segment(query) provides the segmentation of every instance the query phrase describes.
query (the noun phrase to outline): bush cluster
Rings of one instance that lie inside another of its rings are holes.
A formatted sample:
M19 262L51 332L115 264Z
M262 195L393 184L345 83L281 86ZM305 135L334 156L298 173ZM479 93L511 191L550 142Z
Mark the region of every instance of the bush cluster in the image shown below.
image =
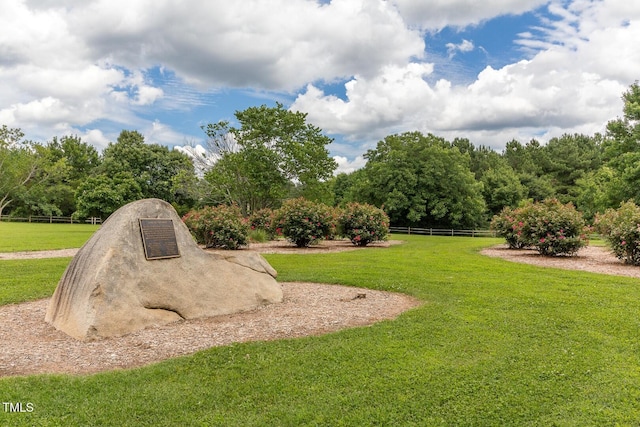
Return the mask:
M214 207L205 207L201 209L188 212L183 218L184 223L185 223L198 243L203 245L208 248L237 249L242 246L247 245L248 241L249 227L248 221L243 218L240 209L236 206L221 205Z
M277 235L282 235L289 241L293 243L298 247L306 247L324 238L328 238L331 234L334 227L334 216L331 208L321 203L317 203L309 201L303 198L287 200L282 207L275 212L273 226Z
M183 220L198 243L210 248L236 249L248 243L249 237L254 241L260 242L282 236L299 247L306 247L324 239L333 239L338 235L343 235L349 238L354 245L364 246L372 242L385 239L389 229L389 219L383 210L367 204L351 203L343 210L337 209L301 198L287 200L279 210L263 209L255 212L248 218L244 219L238 206L227 206L207 207L189 212L183 216Z
M595 222L596 231L603 236L608 243L611 249L617 258L623 260L625 263L637 266L640 265L640 208L634 203L630 201L621 204L620 208L616 209L609 209L603 214L595 216Z
M510 207L504 207L500 214L494 216L490 226L491 230L495 232L499 236L505 238L506 241L510 249L521 249L528 246L528 242L522 234L523 233L524 223L519 211L515 210Z
M492 220L491 227L497 234L505 238L511 248L535 247L539 253L546 256L573 255L582 247L588 243L587 228L582 216L571 203L563 204L556 199L549 199L538 203L529 203L515 210L506 208Z
M389 230L389 218L383 210L367 204L351 203L346 206L342 211L339 218L339 224L341 232L345 237L349 238L354 245L361 246L365 246L372 242L385 240Z
M275 231L272 226L273 222L274 210L267 208L254 211L249 217L250 227L251 228L250 235L253 241L265 241L274 239L275 235Z
M266 208L255 211L251 214L249 218L250 224L252 230L259 229L269 231L271 227L273 221L273 217L274 213L272 209Z
M556 199L549 199L539 203L534 203L525 208L525 222L528 228L526 231L533 244L542 255L552 256L559 255L574 255L577 251L588 243L588 232L583 216L571 203L563 204Z

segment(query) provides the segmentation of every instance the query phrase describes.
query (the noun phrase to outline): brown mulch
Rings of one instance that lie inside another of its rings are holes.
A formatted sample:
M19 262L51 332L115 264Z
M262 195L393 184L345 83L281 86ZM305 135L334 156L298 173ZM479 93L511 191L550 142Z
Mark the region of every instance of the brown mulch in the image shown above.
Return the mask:
M365 247L360 247L353 245L349 240L340 240L320 241L319 243L305 248L299 248L285 240L279 240L262 243L251 243L246 247L239 249L239 251L255 251L268 254L275 253L281 253L312 254L325 253L383 248L402 243L402 241L394 240L375 242L370 244ZM16 252L0 253L0 260L21 259L56 258L61 257L73 257L80 250L76 248L74 249L66 249L56 250ZM214 249L208 249L208 251L217 251Z
M376 242L369 244L365 247L354 246L349 240L340 239L338 240L324 240L305 248L298 248L293 244L285 240L278 240L261 243L250 243L248 247L240 249L240 251L256 251L265 254L285 254L289 253L302 254L313 254L339 252L361 250L366 250L380 248L386 248L392 245L402 244L402 241L396 240L392 240Z
M369 325L383 320L395 318L403 312L421 304L419 300L403 294L334 285L295 282L281 284L284 295L283 303L264 306L252 311L208 318L180 321L166 325L149 328L124 336L86 342L76 340L46 323L44 319L49 299L0 306L0 377L49 373L89 374L102 371L137 367L213 347L248 341L265 341L329 333L346 328ZM248 249L274 253L322 253L349 250L374 250L397 242L385 242L360 249L345 241L332 241L307 249L295 248L285 242L273 242ZM16 258L27 258L62 256L74 256L67 250L20 254Z
M548 257L540 255L536 250L528 249L520 249L518 250L510 249L505 245L495 246L497 247L486 248L481 251L481 254L492 257L499 257L510 261L535 265L545 267L585 271L604 274L626 276L640 278L640 267L625 264L614 256L608 248L596 246L588 246L580 249L575 256L566 256Z

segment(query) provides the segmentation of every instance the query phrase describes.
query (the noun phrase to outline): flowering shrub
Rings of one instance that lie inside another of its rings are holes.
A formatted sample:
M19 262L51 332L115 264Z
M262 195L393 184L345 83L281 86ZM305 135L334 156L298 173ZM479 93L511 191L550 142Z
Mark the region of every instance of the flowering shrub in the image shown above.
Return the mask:
M327 209L329 209L330 217L330 225L328 234L325 236L325 240L334 240L339 237L343 235L340 225L340 219L342 215L342 209L338 207L331 207Z
M183 220L198 243L204 245L208 248L237 249L248 243L249 223L243 219L240 209L236 206L231 206L221 205L216 207L205 207L199 210L191 211L184 216Z
M616 257L631 265L640 265L640 207L630 201L622 204L617 210L609 209L603 214L596 216L595 223L596 230L605 238Z
M535 246L539 253L546 256L567 255L573 255L582 247L588 243L587 230L586 225L581 213L577 211L571 203L564 205L556 199L548 199L542 202L530 204L522 208L522 212L524 228L522 233L526 235L527 243L531 246Z
M523 234L524 224L520 210L514 210L509 207L504 207L500 214L494 216L489 227L499 236L505 238L506 241L510 249L520 249L528 246L527 240Z
M510 248L535 247L539 253L546 256L567 255L572 255L588 243L587 231L583 217L570 203L565 205L561 204L557 199L549 199L539 203L530 203L517 209L506 208L492 219L491 228L499 235L505 238Z
M345 207L339 219L342 234L349 238L354 245L365 246L369 243L386 239L389 229L389 219L384 211L371 205L365 204L351 203Z
M276 211L272 227L274 228L277 235L284 235L287 239L298 247L306 247L320 240L329 236L334 226L333 221L332 209L325 205L320 203L315 203L302 198L287 200L281 208Z
M204 244L204 234L200 226L200 210L191 210L182 216L182 221L187 227L198 244Z
M256 211L251 214L249 218L251 231L252 233L257 232L264 231L266 239L270 240L274 238L274 230L272 226L273 221L274 211L268 208L267 208Z

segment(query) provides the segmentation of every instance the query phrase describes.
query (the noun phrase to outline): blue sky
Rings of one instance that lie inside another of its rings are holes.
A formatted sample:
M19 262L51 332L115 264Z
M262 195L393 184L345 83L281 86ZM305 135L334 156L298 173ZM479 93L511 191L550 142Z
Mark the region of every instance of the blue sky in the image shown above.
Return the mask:
M362 154L387 135L407 131L430 132L449 139L461 136L499 151L513 138L526 142L534 137L543 142L562 133L603 133L606 122L622 114L621 93L640 76L640 7L627 0L487 0L481 3L468 0L246 0L242 1L96 0L81 2L70 0L14 0L0 4L0 124L21 128L29 139L45 141L71 133L102 149L124 129L135 129L143 133L147 142L177 147L207 143L199 126L222 120L233 120L235 110L279 102L292 109L306 112L310 121L336 140L329 148L344 172L363 166Z

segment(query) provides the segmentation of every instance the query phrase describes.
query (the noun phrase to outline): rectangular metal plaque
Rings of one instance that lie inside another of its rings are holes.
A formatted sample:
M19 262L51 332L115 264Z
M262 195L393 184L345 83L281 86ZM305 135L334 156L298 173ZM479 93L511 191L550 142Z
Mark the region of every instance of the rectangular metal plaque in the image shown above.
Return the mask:
M151 260L171 258L181 257L179 250L172 219L146 219L140 218L139 220L146 260Z

